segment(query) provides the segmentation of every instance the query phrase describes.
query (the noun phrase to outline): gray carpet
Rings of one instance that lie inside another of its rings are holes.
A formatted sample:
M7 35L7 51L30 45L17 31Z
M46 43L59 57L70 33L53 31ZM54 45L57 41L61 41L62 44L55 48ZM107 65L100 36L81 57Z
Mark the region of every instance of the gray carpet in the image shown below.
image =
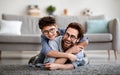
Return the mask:
M85 66L81 66L75 69L71 70L53 70L51 71L38 68L29 67L26 65L0 65L0 75L120 75L120 64L106 64L92 65L88 64L90 65Z

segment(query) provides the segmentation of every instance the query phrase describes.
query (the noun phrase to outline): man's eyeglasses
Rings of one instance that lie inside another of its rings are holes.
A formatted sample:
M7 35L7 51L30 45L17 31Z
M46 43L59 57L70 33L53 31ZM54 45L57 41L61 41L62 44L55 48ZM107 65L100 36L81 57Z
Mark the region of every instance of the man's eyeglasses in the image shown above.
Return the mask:
M69 36L71 40L73 40L77 39L77 37L73 35L68 34L70 33L66 33L65 32L64 37L69 38Z
M48 35L50 31L50 33L55 33L56 29L55 28L51 28L51 29L43 31L44 36L45 35Z

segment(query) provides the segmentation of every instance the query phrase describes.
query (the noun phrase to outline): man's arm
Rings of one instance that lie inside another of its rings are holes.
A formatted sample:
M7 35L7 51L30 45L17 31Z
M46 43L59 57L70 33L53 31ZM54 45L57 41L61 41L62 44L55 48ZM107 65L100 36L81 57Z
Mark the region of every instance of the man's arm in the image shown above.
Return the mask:
M59 69L64 70L69 70L74 68L73 64L61 64L51 63L47 63L46 65L45 63L45 67L50 70L55 70Z

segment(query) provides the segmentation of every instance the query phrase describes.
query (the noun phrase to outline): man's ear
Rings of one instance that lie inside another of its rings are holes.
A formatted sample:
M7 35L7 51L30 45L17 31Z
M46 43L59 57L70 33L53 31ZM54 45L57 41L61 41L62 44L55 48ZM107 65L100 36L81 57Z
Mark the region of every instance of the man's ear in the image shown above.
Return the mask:
M80 37L79 40L78 38L76 42L79 42L80 41Z

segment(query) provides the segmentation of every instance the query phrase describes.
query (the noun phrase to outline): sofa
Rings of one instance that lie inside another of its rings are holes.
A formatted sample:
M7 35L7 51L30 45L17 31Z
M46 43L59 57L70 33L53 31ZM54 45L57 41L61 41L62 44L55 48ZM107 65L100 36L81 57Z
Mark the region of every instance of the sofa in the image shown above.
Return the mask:
M116 18L109 20L106 19L104 15L92 16L62 16L54 15L56 21L60 28L64 28L71 22L80 22L83 27L85 32L84 36L89 38L89 45L84 49L87 50L107 50L108 52L108 59L110 59L110 50L114 50L115 59L117 60L117 53L120 48L119 45L120 31L120 27L119 20ZM0 34L0 51L30 51L41 50L41 42L40 38L41 32L38 26L38 20L41 18L35 17L25 16L15 15L3 14L2 16L2 20L16 21L21 21L22 23L21 29L21 33L20 35Z
M37 51L39 50L40 52L41 46L41 39L40 41L41 32L38 26L38 22L39 18L35 17L26 16L12 15L3 14L2 16L2 20L8 21L7 25L9 22L10 21L14 21L14 22L18 21L22 22L21 29L20 28L21 34L16 34L18 33L14 34L10 34L12 33L6 34L1 34L0 32L0 51ZM8 31L10 29L9 27ZM10 30L9 32L11 32ZM15 27L14 28L15 30Z

